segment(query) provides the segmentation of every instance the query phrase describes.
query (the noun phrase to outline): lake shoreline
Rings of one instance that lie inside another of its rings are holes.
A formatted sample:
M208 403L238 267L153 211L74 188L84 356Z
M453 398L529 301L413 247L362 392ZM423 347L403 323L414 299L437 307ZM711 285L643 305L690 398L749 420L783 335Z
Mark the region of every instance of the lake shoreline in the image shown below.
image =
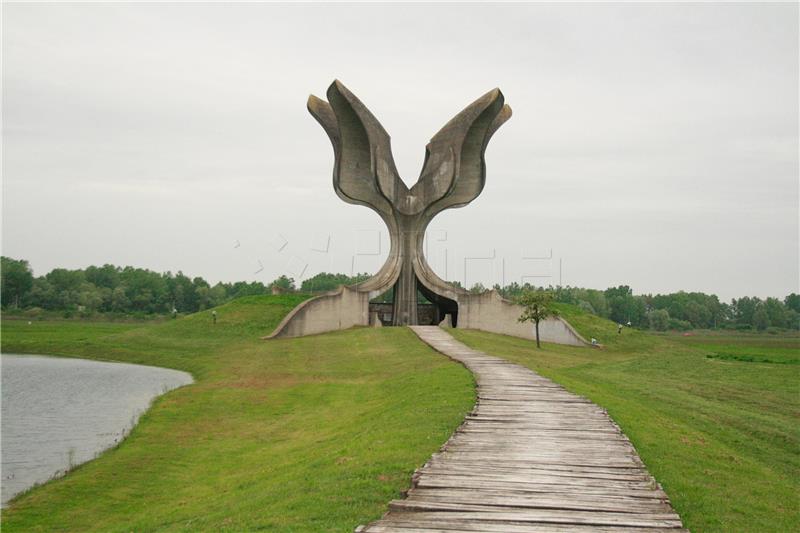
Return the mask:
M126 438L157 399L168 392L195 382L194 377L185 371L147 365L55 355L2 353L0 357L2 364L2 507L6 508L15 497L51 480L61 478L76 467L94 459L117 446Z

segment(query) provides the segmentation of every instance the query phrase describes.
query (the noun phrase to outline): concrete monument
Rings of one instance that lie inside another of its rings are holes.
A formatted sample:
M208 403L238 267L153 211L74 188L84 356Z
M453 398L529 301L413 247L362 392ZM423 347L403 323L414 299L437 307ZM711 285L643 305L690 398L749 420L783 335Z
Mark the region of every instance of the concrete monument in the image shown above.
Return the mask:
M342 201L372 208L387 225L391 241L388 259L377 274L364 282L308 300L293 310L269 337L297 336L368 324L377 321L379 312L370 312L370 300L394 288L390 325L416 325L420 323L418 292L433 304L434 309L425 313L427 324L444 322L455 327L468 327L527 337L533 336L529 326L516 322L522 309L493 292L472 294L439 278L428 265L423 252L423 241L426 228L436 215L446 209L466 206L480 194L484 186L486 173L484 155L488 142L499 127L511 117L511 110L499 89L489 91L455 116L428 143L421 175L415 185L409 189L400 177L393 160L389 135L363 103L337 79L328 88L326 101L311 95L308 100L308 109L330 138L334 152L333 186ZM543 339L570 344L584 344L584 340L563 320L553 320L539 327Z
M393 325L418 325L418 290L457 322L457 310L452 287L432 272L423 254L423 239L426 228L435 215L448 208L465 206L477 197L484 187L485 173L484 153L491 136L511 115L511 109L504 102L503 94L497 89L490 91L458 114L435 135L427 146L424 164L419 180L410 190L398 174L392 155L389 135L364 104L339 81L335 81L327 91L328 103L312 95L308 101L308 109L326 131L333 145L335 155L333 181L336 192L345 202L367 206L377 212L389 229L391 244L388 260L376 275L359 286L359 290L377 295L394 287Z

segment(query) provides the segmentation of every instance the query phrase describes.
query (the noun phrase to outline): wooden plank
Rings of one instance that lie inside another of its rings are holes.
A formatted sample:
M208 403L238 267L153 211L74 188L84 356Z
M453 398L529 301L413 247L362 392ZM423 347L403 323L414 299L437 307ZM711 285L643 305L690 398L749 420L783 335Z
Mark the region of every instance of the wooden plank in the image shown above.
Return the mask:
M456 513L480 513L483 520L506 521L522 520L539 523L590 525L625 527L654 527L675 528L682 526L676 513L644 514L601 512L590 512L570 510L558 510L523 508L512 508L506 509L489 506L437 503L433 502L421 502L413 500L396 500L390 503L390 511L396 511L400 513L407 513L433 511L446 511Z
M479 481L466 479L460 480L445 480L440 477L432 477L417 480L415 486L422 488L455 488L468 489L480 492L490 490L506 490L536 492L538 493L563 494L607 495L612 496L617 495L644 498L667 500L667 496L661 489L633 489L629 488L623 489L612 488L590 485L574 485L531 483L517 483L502 481Z
M421 472L417 479L422 483L428 480L439 480L455 484L464 483L473 484L477 481L484 483L500 482L510 484L558 485L602 487L623 490L652 490L656 485L654 480L625 481L591 478L557 476L541 474L503 474L479 472L466 473L462 472L430 472L426 470Z
M481 475L488 477L504 477L508 475L525 476L529 474L547 475L552 476L572 478L600 480L629 481L643 481L652 482L652 478L648 473L628 474L617 474L579 471L544 469L546 468L529 468L521 469L503 468L487 465L481 469ZM428 465L425 469L426 474L472 475L475 471L474 467L465 467L455 463L442 465L438 464Z
M617 528L611 527L525 523L521 524L509 522L502 523L476 520L460 520L441 518L434 518L429 516L425 517L426 525L421 527L416 521L405 521L397 519L385 520L379 520L363 531L373 533L470 533L478 532L489 533L620 533L688 533L687 529L673 528Z
M671 512L671 507L663 500L651 500L621 497L608 497L576 493L568 496L560 495L539 494L509 491L476 491L460 489L423 489L417 488L409 490L409 497L413 495L414 501L436 501L440 502L474 504L517 507L529 507L545 509L569 509L589 511L591 510L626 513L650 513L655 512L664 513Z

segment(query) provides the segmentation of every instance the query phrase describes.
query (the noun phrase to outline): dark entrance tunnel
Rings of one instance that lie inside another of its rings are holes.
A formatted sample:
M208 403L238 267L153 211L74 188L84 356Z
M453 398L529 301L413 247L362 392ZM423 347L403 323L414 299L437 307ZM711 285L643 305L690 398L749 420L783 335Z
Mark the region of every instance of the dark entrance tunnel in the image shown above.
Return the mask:
M450 314L453 328L457 326L458 312L458 305L456 301L439 295L429 290L417 280L416 306L417 310L417 324L408 325L437 325L445 319L446 315ZM394 303L395 293L394 288L369 303L369 310L371 317L375 312L382 325L387 326L398 325L394 319L394 314L396 307Z

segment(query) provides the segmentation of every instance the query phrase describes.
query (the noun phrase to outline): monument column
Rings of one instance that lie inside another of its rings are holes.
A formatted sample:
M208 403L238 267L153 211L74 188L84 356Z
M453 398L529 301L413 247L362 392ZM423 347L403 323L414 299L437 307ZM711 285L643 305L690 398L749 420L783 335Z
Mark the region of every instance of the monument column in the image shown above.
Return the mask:
M394 236L400 243L399 249L400 271L397 281L394 286L393 311L392 325L400 326L409 325L418 325L418 292L416 275L413 264L416 249L415 245L420 228L416 216L409 216L397 213L398 235Z

